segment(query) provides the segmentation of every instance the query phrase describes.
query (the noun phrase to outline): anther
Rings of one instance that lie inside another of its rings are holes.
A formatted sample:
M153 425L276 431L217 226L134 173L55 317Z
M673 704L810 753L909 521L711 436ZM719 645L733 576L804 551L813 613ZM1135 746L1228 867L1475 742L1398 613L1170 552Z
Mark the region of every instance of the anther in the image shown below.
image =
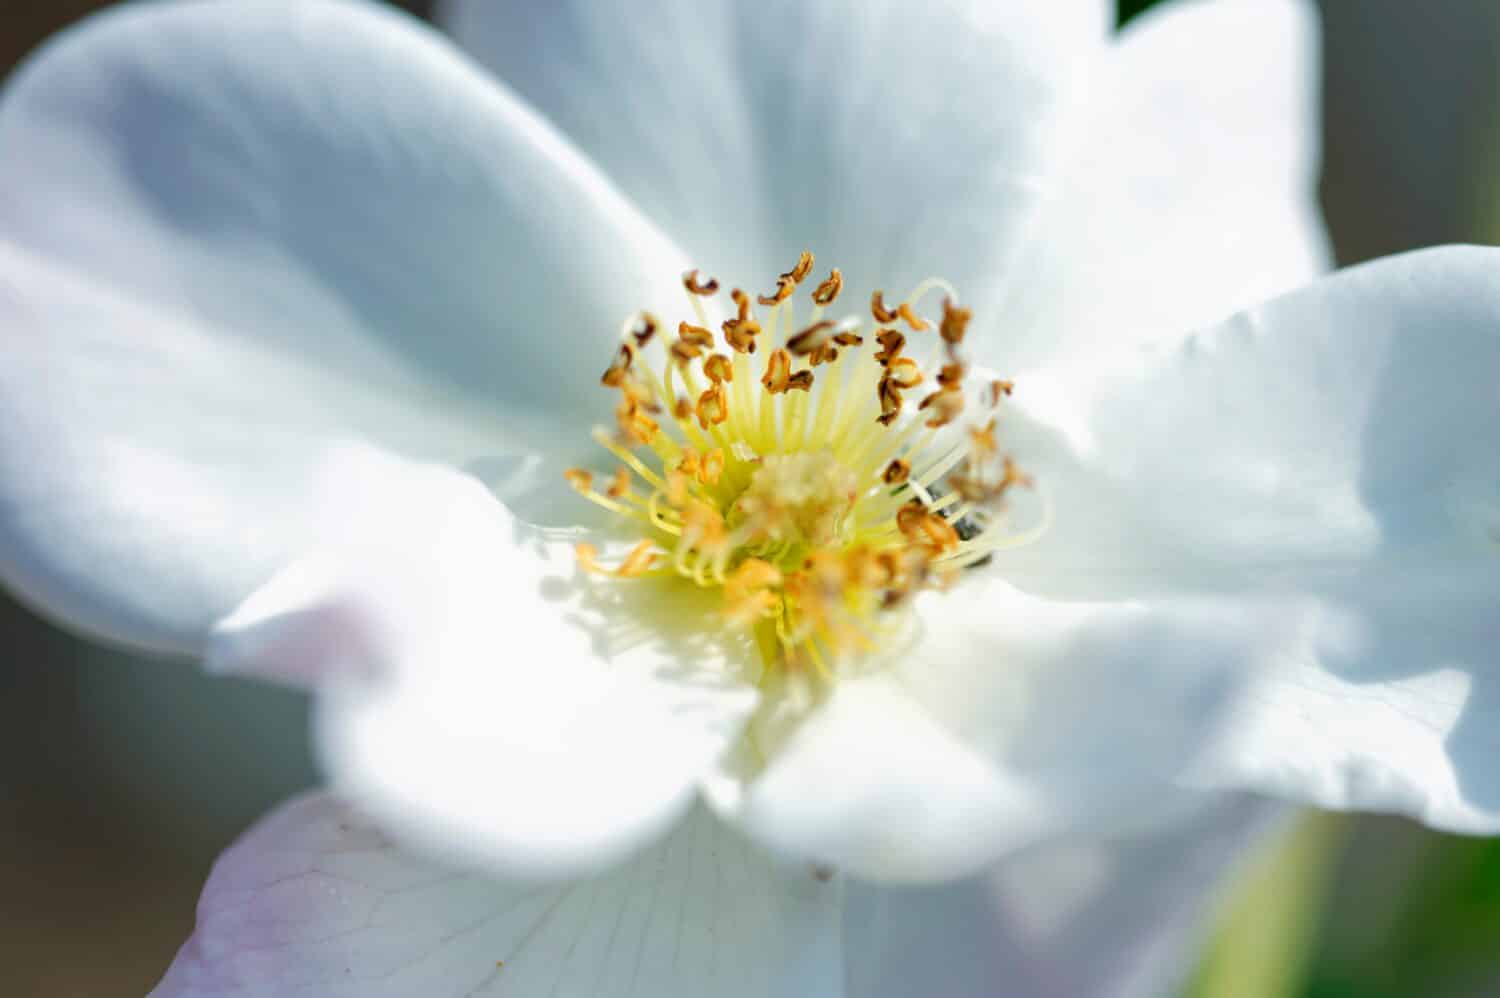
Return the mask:
M674 400L673 407L673 417L679 421L685 421L692 417L693 405L690 399L680 396Z
M777 305L789 298L795 290L796 282L788 273L777 278L777 290L770 295L761 295L757 297L758 303L765 306L772 306Z
M733 381L733 367L729 357L715 352L704 360L703 369L706 376L715 384Z
M621 343L619 348L609 366L601 377L601 382L604 386L613 388L620 387L624 382L634 358L634 351L629 344Z
M817 367L825 363L831 363L838 358L839 351L832 341L819 344L808 356L809 367Z
M607 570L603 569L597 562L598 551L596 545L581 542L574 545L575 558L579 568L586 573L595 574L607 574Z
M621 499L628 495L630 484L630 473L626 467L620 466L616 471L610 486L607 491L607 495L612 498Z
M727 394L722 384L715 384L700 395L696 405L696 414L700 425L705 431L712 425L722 424L727 418L728 414Z
M930 328L930 323L915 314L909 303L903 302L896 311L899 317L904 320L913 331L923 331Z
M1012 381L996 379L990 382L986 387L983 401L986 407L991 408L997 407L1002 398L1012 394L1014 386Z
M652 550L652 542L648 540L642 540L628 553L620 566L614 571L615 575L621 578L632 578L641 576L653 566L659 557L658 553Z
M642 312L639 317L637 327L631 330L631 334L637 346L643 348L648 344L657 332L659 324L655 316L648 312Z
M1031 476L1023 472L1011 457L1006 456L1003 460L1003 475L1001 485L1002 490L1015 486L1026 488L1034 488L1034 481Z
M883 482L888 485L898 485L908 480L911 469L910 463L903 459L898 458L892 460L883 471L882 476Z
M883 291L877 290L872 293L871 302L871 312L876 321L880 323L893 323L898 317L898 311L892 311L885 308L883 300Z
M649 443L659 429L658 424L649 416L644 408L633 400L626 398L616 410L616 418L622 435L629 441L644 444Z
M808 275L811 271L814 263L814 256L810 251L804 250L800 255L798 263L792 270L781 276L790 277L795 284L800 284Z
M945 389L956 390L960 387L966 372L964 364L960 362L952 362L942 367L937 378L938 383Z
M878 331L876 338L883 348L874 354L874 359L883 366L888 366L901 352L905 344L905 336L899 330L888 328Z
M762 329L756 320L749 318L727 320L722 326L726 342L731 348L740 353L754 353L756 349L755 337Z
M789 338L785 347L795 356L804 356L811 353L832 339L832 333L835 323L829 320L822 320L807 327Z
M833 268L828 278L819 285L812 293L812 299L817 306L828 306L834 302L842 289L843 281L839 268Z
M878 397L882 412L877 419L883 425L889 426L900 413L903 402L900 388L890 376L886 375L880 379L877 388Z
M715 448L703 457L697 473L698 480L705 485L711 486L716 485L726 466L726 456L722 448Z
M780 394L786 391L790 374L790 356L785 349L778 348L768 356L764 375L761 380L762 384L769 393L773 395Z
M719 289L719 282L714 278L709 278L705 281L700 280L698 269L693 269L683 275L684 286L689 293L706 297L715 294Z
M788 378L787 385L787 390L793 390L810 391L814 383L814 373L810 370L802 370L794 373Z
M748 625L773 613L781 601L770 589L783 583L783 575L776 567L761 559L751 558L745 561L724 580L725 617L735 624Z
M957 345L963 341L969 321L973 317L970 309L956 306L946 297L943 302L943 315L940 323L939 332L942 339L950 345Z
M930 428L938 428L952 422L961 412L964 406L964 398L961 392L948 389L941 389L928 395L919 405L919 410L933 410L925 425Z
M971 428L969 434L975 453L982 459L986 459L998 453L998 444L995 434L996 422L992 417L984 426Z
M586 492L591 489L593 477L590 471L580 468L569 468L563 472L566 481L576 490L580 492Z
M678 332L680 339L698 347L711 350L714 344L714 336L709 329L699 326L693 325L684 321L679 323Z
M898 388L902 390L909 390L922 382L923 375L918 365L911 357L896 357L887 366L887 372L885 376Z
M833 337L833 341L838 345L847 347L858 346L863 344L865 338L854 332L846 330L837 334Z

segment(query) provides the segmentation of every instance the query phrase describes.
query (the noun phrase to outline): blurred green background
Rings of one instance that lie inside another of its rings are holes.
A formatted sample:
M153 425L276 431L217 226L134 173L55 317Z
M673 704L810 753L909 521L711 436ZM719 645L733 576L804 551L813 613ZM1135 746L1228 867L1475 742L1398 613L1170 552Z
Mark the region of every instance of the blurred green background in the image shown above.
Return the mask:
M215 854L276 800L314 782L306 740L306 702L294 693L233 680L210 679L179 665L146 662L79 642L0 597L0 819L0 991L4 998L86 998L141 995L152 986L191 927L197 892ZM1500 843L1437 835L1398 819L1314 815L1245 880L1192 987L1194 998L1447 998L1500 994ZM1495 0L1325 0L1325 162L1322 196L1341 264L1435 242L1500 240L1495 160L1500 151L1500 3ZM93 0L4 0L0 5L0 74L47 35L104 3ZM1153 0L1121 0L1122 20L1153 6ZM422 14L430 3L400 4Z

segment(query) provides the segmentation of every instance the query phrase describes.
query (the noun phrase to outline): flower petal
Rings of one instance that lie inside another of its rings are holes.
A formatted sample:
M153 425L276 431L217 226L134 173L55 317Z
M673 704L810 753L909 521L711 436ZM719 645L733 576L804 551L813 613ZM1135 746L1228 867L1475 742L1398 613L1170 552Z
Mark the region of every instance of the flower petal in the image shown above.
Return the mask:
M578 581L570 549L522 527L477 481L444 468L412 466L373 454L354 454L343 461L345 479L362 483L367 505L346 512L349 522L328 528L328 542L280 572L217 627L208 657L209 667L236 672L289 674L320 682L316 728L321 754L336 786L399 835L514 877L569 876L595 871L658 836L690 807L699 778L726 749L755 703L754 691L734 681L726 661L731 650L705 630L693 604L674 591L671 600L625 608Z
M1248 786L1329 806L1400 810L1447 829L1500 830L1500 769L1494 734L1500 691L1500 454L1490 437L1500 420L1500 250L1449 247L1400 256L1351 270L1234 318L1173 351L1104 360L1054 393L1040 392L1031 409L1061 431L1051 438L1013 418L1016 446L1035 448L1037 473L1056 497L1056 527L1040 543L1002 556L997 567L1024 590L1072 598L1148 592L1211 592L1227 598L1258 599L1270 592L1316 601L1290 654L1256 680L1230 712L1213 760L1196 777L1202 786Z
M1181 600L1158 603L1066 604L1026 597L996 578L971 582L921 600L922 632L885 675L841 682L759 772L727 765L708 784L710 803L765 844L793 855L810 856L860 877L891 882L933 881L971 874L1004 855L1087 824L1095 833L1147 806L1186 771L1241 681L1281 655L1282 624L1299 619L1295 609Z
M528 5L449 0L443 18L460 43L560 126L709 271L736 281L767 281L809 248L848 277L844 300L857 309L876 283L899 295L937 271L971 294L1002 272L1028 228L1036 202L1050 187L1067 136L1066 121L1084 65L1100 50L1114 16L1113 5L1094 0L1028 0L999 4L973 0L921 6L864 0L809 4L789 0L751 5L693 0L607 5L576 1L551 4L543 14Z
M1250 850L1283 826L1288 809L1269 800L1243 795L1214 796L1161 807L1142 826L1107 837L1060 839L1024 852L975 877L942 886L891 888L851 883L846 892L845 959L849 972L849 998L894 998L922 993L957 997L991 995L1002 980L1007 998L1067 995L1071 998L1150 998L1177 993L1210 928L1213 904L1231 874L1240 869Z
M820 882L805 867L787 868L758 853L699 808L667 839L627 865L593 879L556 884L513 883L440 867L400 849L356 811L326 795L311 795L284 805L248 832L218 860L200 901L197 927L151 998L455 998L483 994L551 995L559 998L667 998L709 995L737 998L838 995L842 971L839 935L841 884Z
M580 347L595 346L602 366L618 323L632 309L678 299L681 258L566 140L415 21L372 4L232 3L130 4L63 34L10 80L0 104L0 187L18 194L0 202L0 318L7 360L0 374L6 417L0 430L0 543L9 581L43 608L105 635L163 649L197 652L205 628L278 563L300 534L294 494L331 436L360 435L412 454L460 461L585 422L598 402L596 361L578 364Z
M977 355L1015 370L1046 362L1056 353L1091 352L1107 345L1177 338L1271 296L1297 287L1327 269L1331 258L1316 201L1320 139L1317 11L1303 0L1184 0L1162 6L1123 30L1102 69L1086 142L1039 217L1036 238L1007 277L1005 307L975 326Z

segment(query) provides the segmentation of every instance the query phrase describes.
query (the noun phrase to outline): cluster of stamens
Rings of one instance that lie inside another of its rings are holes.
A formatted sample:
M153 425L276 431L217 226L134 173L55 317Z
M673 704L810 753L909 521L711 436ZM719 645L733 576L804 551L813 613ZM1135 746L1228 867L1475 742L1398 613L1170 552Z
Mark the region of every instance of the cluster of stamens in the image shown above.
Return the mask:
M691 271L682 277L696 322L681 321L671 337L656 317L644 312L629 318L602 384L619 393L614 429L597 429L595 439L621 462L607 480L579 468L565 473L575 489L594 503L639 523L646 535L613 566L603 565L595 545L577 545L578 564L588 573L618 578L679 577L722 590L724 619L753 633L765 667L827 679L844 663L877 649L897 610L922 590L946 588L965 569L1026 538L1006 528L1007 495L1032 482L999 447L995 412L1012 389L1010 382L973 378L961 351L970 316L947 281L928 279L892 309L877 290L869 306L875 329L867 334L863 317L824 318L844 287L838 268L811 291L812 311L804 326L796 322L796 293L813 271L813 255L805 251L794 268L778 276L774 291L754 299L766 311L763 322L743 289L730 290L733 312L714 335L705 303L719 292L719 283ZM945 293L937 323L917 313L917 302L934 289ZM925 364L910 354L908 337L933 339Z

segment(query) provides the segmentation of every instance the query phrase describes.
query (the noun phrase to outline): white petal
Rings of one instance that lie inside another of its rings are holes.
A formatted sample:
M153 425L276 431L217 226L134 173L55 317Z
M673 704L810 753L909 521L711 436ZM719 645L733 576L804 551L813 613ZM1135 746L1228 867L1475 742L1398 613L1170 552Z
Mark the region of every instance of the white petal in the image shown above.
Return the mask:
M110 637L194 653L205 629L299 542L295 494L331 436L359 435L415 455L463 460L589 417L596 378L623 315L672 294L683 261L567 141L415 21L368 4L131 4L64 34L10 80L0 110L0 222L0 317L6 361L0 368L0 545L9 581L43 608Z
M969 294L993 283L1025 236L1037 199L1050 188L1066 143L1068 114L1085 67L1101 51L1114 7L1099 0L968 0L924 6L864 0L811 4L788 0L750 5L726 1L672 0L606 5L577 1L549 4L544 14L525 4L450 0L445 20L461 44L549 116L710 271L736 282L769 281L808 247L848 278L844 299L857 311L874 285L902 295L918 281L939 272Z
M921 994L968 998L993 994L1000 981L1006 998L1153 998L1176 993L1210 928L1213 906L1229 878L1267 835L1283 826L1285 808L1260 798L1224 795L1179 804L1170 796L1142 826L1110 837L1060 839L1022 853L977 876L946 885L917 888L886 888L850 883L845 916L845 952L850 998L888 998Z
M1294 289L1327 268L1331 258L1316 201L1320 136L1318 115L1319 45L1316 9L1302 0L1180 0L1135 21L1118 38L1092 92L1096 97L1086 143L1039 217L1036 239L1006 279L1010 294L1000 312L974 324L979 355L1015 371L1065 352L1098 350L1099 346L1177 338L1275 294Z
M557 998L782 998L789 995L836 998L840 992L840 883L818 881L807 869L778 866L698 809L667 839L629 864L596 878L554 885L518 884L440 867L400 849L355 811L325 795L292 801L261 822L220 858L202 894L194 936L185 944L152 998L465 998L480 995L553 996Z
M1361 266L1233 319L1168 353L1132 357L1124 367L1101 363L1091 386L1075 381L1072 416L1062 403L1038 407L1067 429L1063 439L1017 431L1022 446L1072 448L1075 464L1040 458L1036 471L1057 497L1057 526L1039 544L1000 557L997 568L1025 589L1060 595L1211 591L1225 597L1258 599L1269 593L1317 600L1319 609L1299 622L1290 654L1257 680L1233 709L1212 762L1196 777L1203 786L1248 786L1333 807L1398 810L1457 831L1500 830L1500 765L1494 733L1500 687L1500 458L1492 434L1500 419L1500 250L1448 247Z
M336 785L399 834L512 876L565 876L598 869L657 836L691 805L697 781L736 736L756 696L733 679L727 658L735 649L705 629L687 595L639 583L639 607L618 605L616 587L581 585L569 548L525 529L473 479L441 468L406 466L368 454L344 461L370 497L327 544L284 569L216 628L208 665L225 671L286 674L322 680L317 716L320 751Z
M902 882L932 881L971 874L1002 856L1082 825L1097 831L1138 812L1184 774L1244 678L1270 666L1282 652L1281 625L1301 619L1296 609L1182 600L1157 603L1065 604L1026 597L998 580L980 579L920 601L923 630L889 673L844 683L793 733L762 773L725 767L708 785L710 802L760 840L791 855L810 856L864 878Z

